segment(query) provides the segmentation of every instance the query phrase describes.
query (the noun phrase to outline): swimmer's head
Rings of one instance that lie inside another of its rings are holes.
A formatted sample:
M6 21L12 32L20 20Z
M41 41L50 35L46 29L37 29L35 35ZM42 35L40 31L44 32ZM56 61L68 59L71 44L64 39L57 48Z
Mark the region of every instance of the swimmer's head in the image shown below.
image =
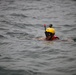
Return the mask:
M55 29L53 28L48 28L44 31L47 32L48 32L52 34L55 34Z
M54 36L55 32L55 29L53 28L47 28L45 31L46 38L50 39Z

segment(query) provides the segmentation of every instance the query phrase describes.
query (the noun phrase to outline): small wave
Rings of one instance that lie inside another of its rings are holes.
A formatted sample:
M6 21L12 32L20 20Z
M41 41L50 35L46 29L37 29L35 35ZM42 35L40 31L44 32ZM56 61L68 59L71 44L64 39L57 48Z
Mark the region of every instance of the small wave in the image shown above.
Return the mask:
M51 49L46 50L48 51L42 51L42 53L47 54L59 54L60 52L60 50L56 49L58 50L54 49L49 50ZM46 48L48 47L44 48L44 49L48 49Z
M0 21L1 22L8 24L9 22L5 20L1 20L3 21Z
M0 29L1 30L7 30L9 29L1 28Z
M10 42L0 42L0 45L6 45L10 44Z
M65 27L74 27L72 25L64 24L66 25L62 25Z
M12 22L14 23L10 23L17 27L24 29L26 29L26 27L31 27L29 28L34 27L39 27L39 25L35 25L22 23Z
M40 0L25 0L30 2L33 1L42 1Z
M76 28L72 28L71 31L76 31Z
M66 30L61 31L65 33L76 31L76 28L72 28L74 27L68 29Z
M14 13L9 15L17 17L24 17L22 18L29 17L24 15L25 14L18 14Z
M23 11L30 10L36 10L38 8L33 8L29 7L31 8L24 8L20 9Z
M76 1L76 0L72 0L72 1Z
M26 33L22 32L7 32L6 35L8 35L12 37L14 37L21 40L26 40L24 39L30 40L35 36L30 34L29 34L25 32Z
M38 72L31 70L25 70L19 69L19 70L7 69L6 67L4 68L5 67L0 67L0 75L50 75L50 74Z
M4 17L4 15L0 15L0 17Z
M11 61L12 58L10 57L4 57L2 58L1 58L0 62L6 61L5 62Z
M29 35L26 33L22 33L18 32L20 33L16 32L7 32L6 34L11 36L15 36L18 35L16 36L21 35Z
M2 10L16 10L18 8L14 7L8 7L4 9Z
M0 39L6 38L2 35L0 35Z
M69 58L64 61L71 62L76 60L76 58L72 57L74 58Z
M11 24L10 20L1 20L0 22L11 25L12 23Z

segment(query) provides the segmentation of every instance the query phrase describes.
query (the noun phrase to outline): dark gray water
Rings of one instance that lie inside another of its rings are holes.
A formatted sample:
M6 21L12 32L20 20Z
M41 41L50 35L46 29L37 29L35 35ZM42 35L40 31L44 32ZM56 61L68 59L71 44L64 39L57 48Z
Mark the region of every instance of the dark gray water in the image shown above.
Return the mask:
M34 38L38 37L43 36L45 37L44 33L44 29L43 24L48 24L52 23L56 30L56 35L61 39L66 39L71 38L75 40L73 41L76 41L76 0L0 0L0 75L76 75L76 42L67 41L54 41L50 42L46 41L39 41Z

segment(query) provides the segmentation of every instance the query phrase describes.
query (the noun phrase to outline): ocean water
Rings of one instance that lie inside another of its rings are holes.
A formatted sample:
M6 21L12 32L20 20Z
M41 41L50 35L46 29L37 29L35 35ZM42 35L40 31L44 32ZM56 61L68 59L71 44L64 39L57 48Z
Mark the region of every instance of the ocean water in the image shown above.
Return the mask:
M76 75L76 0L0 0L0 75ZM44 25L45 23L47 26L52 23L56 31L56 35L61 39L59 40L66 40L70 38L75 41L40 41L34 38L39 37L45 37L43 24Z

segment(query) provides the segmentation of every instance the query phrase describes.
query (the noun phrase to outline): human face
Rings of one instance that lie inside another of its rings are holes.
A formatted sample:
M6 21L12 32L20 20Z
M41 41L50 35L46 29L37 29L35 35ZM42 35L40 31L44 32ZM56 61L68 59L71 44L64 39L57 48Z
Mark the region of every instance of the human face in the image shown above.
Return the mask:
M46 38L47 40L51 40L52 38L52 33L48 32L45 32Z

